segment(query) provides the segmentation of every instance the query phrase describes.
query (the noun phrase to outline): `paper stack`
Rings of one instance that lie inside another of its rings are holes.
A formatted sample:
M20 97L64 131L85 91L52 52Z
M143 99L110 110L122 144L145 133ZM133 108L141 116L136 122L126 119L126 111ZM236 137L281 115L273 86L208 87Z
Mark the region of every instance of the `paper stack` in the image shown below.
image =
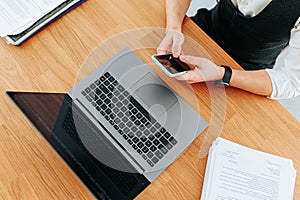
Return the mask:
M293 198L294 188L296 176L296 171L291 160L251 149L229 141L222 138L217 138L213 143L210 149L206 169L204 182L202 192L201 200L282 200L292 200Z
M31 36L41 28L79 4L85 0L0 0L0 36L4 38L8 43L16 45L20 44Z

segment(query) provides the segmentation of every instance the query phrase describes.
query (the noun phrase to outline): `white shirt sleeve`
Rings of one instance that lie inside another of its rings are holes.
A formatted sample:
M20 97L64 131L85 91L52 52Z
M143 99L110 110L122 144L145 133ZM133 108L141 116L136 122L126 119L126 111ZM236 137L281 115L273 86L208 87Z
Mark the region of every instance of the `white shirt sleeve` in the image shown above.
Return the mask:
M278 99L291 98L300 95L300 17L299 17L294 27L291 31L291 35L288 47L283 50L278 57L275 64L273 69L266 69L267 72L272 82L272 93L269 98Z

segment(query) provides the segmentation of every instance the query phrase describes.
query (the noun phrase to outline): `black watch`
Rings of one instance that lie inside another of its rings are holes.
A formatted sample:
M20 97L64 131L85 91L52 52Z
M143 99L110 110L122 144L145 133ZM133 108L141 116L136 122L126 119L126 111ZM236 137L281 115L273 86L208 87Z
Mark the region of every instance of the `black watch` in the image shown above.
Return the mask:
M230 81L232 74L232 70L229 66L221 65L221 67L224 67L225 71L224 75L222 79L215 82L216 87L217 86L221 86L221 85L226 87L230 86Z

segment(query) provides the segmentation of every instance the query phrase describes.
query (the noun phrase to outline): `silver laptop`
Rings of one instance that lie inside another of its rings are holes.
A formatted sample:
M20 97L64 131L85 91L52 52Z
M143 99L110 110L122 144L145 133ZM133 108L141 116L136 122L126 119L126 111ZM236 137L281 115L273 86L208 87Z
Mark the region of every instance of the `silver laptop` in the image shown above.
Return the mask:
M144 178L147 182L151 183L179 156L208 125L206 121L187 103L178 95L174 92L133 52L127 48L121 51L110 60L72 88L66 95L71 103L72 111L71 117L77 133L78 138L85 149L93 158L104 165L118 171L131 174L138 174ZM65 147L68 145L65 138L59 135L59 128L56 127L52 136L68 151L72 151L72 147ZM125 197L131 199L140 192L136 191ZM60 126L68 127L62 121ZM81 157L76 159L80 161Z

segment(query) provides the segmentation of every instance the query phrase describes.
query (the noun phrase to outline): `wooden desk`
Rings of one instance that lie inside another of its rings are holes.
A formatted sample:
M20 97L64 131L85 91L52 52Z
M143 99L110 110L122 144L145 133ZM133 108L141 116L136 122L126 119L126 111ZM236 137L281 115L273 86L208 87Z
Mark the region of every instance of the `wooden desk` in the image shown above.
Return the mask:
M88 54L99 44L111 36L128 30L145 27L165 27L164 0L153 1L149 0L140 1L120 0L92 0L87 2L48 27L20 47L7 45L2 39L0 43L0 88L1 92L0 111L0 199L93 199L94 197L61 159L51 147L5 94L5 91L20 91L53 92L63 93L69 90L77 80L77 73ZM192 87L196 91L201 114L210 124L209 128L199 136L187 150L156 180L143 192L136 199L199 199L200 197L206 163L206 157L203 159L199 158L199 151L204 144L205 139L215 134L222 133L222 137L252 148L292 159L296 169L300 170L300 123L279 104L275 101L232 88L226 89L226 104L222 104L216 100L222 92L209 93L205 84L197 84ZM227 64L239 69L237 64L199 29L191 20L186 19L184 26L184 33L199 42L209 53L214 61L219 64ZM300 199L300 177L297 176L294 199ZM154 52L150 50L148 54L141 55L144 60L148 60L150 53Z

